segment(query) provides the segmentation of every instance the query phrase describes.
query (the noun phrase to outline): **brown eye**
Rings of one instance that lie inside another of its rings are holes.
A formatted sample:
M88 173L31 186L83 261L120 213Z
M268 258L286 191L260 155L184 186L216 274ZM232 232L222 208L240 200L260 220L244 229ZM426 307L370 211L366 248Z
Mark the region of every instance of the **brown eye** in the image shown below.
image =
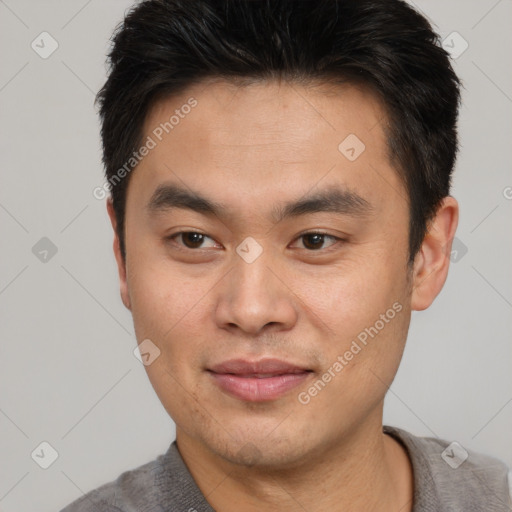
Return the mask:
M323 246L326 239L330 239L334 242L329 245L330 246L334 245L336 242L341 240L340 238L329 235L323 233L315 232L302 234L298 239L302 239L304 247L309 250L315 251L326 248Z
M181 239L181 243L175 242L183 246L188 249L199 249L203 248L202 245L206 239L212 240L215 243L212 239L206 235L202 233L196 232L180 232L168 237L168 240L174 241L177 239Z
M193 249L195 248L199 248L203 242L204 236L203 234L192 232L181 233L181 238L185 246L186 246Z

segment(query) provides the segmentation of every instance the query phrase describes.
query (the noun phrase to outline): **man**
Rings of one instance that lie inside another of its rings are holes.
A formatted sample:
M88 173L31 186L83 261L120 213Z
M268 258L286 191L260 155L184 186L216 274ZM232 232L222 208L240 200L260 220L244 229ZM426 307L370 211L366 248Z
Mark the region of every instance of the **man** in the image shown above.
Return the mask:
M506 466L500 461L439 439L418 437L382 423L384 397L396 374L406 341L411 312L428 308L446 282L451 246L458 220L458 203L449 194L457 147L458 80L428 21L400 0L147 0L132 8L115 35L108 80L99 94L104 160L111 195L106 204L112 222L123 304L132 312L137 340L150 381L176 426L176 439L165 454L80 498L63 511L326 511L510 511Z

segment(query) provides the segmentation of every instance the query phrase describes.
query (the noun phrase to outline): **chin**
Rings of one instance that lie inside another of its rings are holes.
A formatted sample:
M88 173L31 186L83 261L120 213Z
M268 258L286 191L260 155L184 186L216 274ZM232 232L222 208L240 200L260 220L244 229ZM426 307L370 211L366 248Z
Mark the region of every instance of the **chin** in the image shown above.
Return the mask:
M260 432L260 435L247 435L242 439L235 440L232 438L227 438L224 445L216 446L212 446L208 443L206 443L216 454L231 463L250 468L259 468L266 471L291 469L299 466L307 462L308 458L308 450L304 443L303 438L295 433L293 436L281 437L272 436L272 434L266 436Z

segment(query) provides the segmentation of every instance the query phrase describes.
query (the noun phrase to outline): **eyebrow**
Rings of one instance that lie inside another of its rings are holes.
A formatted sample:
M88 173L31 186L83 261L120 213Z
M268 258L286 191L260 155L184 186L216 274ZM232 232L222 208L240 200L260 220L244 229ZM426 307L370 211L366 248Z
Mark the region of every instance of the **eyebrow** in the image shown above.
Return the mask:
M368 201L353 191L343 188L332 187L304 196L297 200L273 208L271 212L271 219L276 223L288 218L292 218L314 213L327 212L355 217L364 217L373 212L374 208ZM202 196L198 193L187 189L175 184L161 184L154 191L146 207L151 216L155 216L177 208L191 210L209 216L228 217L231 210L225 205Z

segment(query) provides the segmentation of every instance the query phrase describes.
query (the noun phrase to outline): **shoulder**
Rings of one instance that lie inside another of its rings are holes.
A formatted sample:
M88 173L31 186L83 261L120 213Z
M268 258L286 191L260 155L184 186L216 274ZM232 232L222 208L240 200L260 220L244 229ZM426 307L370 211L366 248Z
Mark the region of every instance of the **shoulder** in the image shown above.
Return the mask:
M443 507L439 510L490 511L512 511L511 484L512 474L509 467L499 458L477 452L458 443L432 437L420 437L398 428L385 426L384 431L401 441L408 451L414 469L415 499L426 503L427 498Z
M65 507L61 512L163 512L163 510L157 502L159 497L156 491L158 484L158 473L161 467L161 462L164 456L162 454L154 460L131 470L124 472L116 479L102 485L88 492Z
M174 440L165 454L160 455L154 460L136 468L122 473L117 479L107 483L87 493L64 508L60 512L165 512L173 510L179 510L185 512L214 512L200 491L182 458Z

